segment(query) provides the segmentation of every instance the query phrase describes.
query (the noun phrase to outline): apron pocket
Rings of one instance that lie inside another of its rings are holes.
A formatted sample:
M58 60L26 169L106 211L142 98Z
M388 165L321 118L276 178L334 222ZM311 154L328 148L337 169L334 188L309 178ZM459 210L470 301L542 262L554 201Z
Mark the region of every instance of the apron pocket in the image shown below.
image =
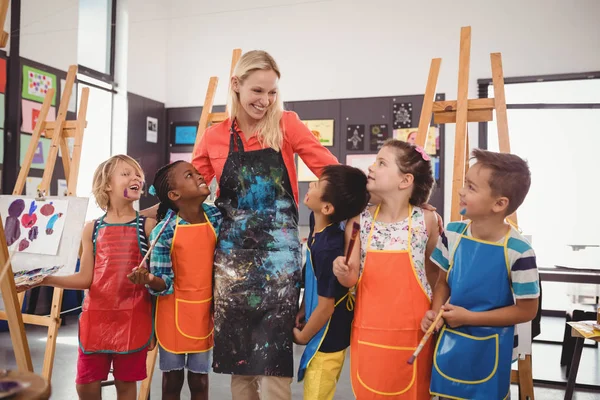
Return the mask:
M178 331L184 336L191 339L196 339L200 340L205 339L211 336L213 332L212 303L212 297L208 299L199 301L193 301L180 299L176 299L175 320Z
M417 361L410 366L407 362L414 352L416 348L412 347L396 347L361 341L359 340L356 347L358 352L357 361L357 379L364 388L374 393L387 396L396 396L404 393L410 390L416 380L416 369ZM390 377L390 372L394 375Z
M499 340L498 333L483 337L474 336L444 327L442 331L434 353L434 366L438 373L450 381L465 384L481 384L487 382L495 375L498 366L499 346Z

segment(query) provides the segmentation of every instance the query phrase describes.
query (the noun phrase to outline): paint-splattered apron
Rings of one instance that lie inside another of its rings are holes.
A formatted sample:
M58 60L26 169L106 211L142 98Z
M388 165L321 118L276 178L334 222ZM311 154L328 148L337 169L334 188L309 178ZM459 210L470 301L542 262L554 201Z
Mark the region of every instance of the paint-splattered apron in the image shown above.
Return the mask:
M219 184L220 196L215 203L222 213L223 219L215 255L215 278L214 301L215 344L213 352L213 368L215 372L240 375L261 375L293 377L292 332L297 311L301 276L301 249L298 236L298 213L287 171L281 153L270 148L246 152L240 135L232 124L229 152Z
M454 399L492 400L508 398L510 393L511 362L514 342L514 326L504 327L463 326L453 329L446 327L442 329L434 354L434 365L431 381L431 394ZM506 236L503 244L481 241L465 235L465 228L451 256L451 264L446 278L451 291L451 303L476 312L487 311L515 304L510 279L507 244L510 232Z

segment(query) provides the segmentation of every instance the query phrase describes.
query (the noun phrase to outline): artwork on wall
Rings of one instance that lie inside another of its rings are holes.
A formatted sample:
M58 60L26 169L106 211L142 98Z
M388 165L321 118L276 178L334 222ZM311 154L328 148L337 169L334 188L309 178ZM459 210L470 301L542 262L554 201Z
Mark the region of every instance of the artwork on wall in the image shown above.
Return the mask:
M44 71L24 65L23 68L23 77L22 98L39 102L43 102L45 96L48 91L53 88L56 89L56 75L48 73ZM55 105L56 95L55 91L51 105Z
M151 117L147 117L147 122L146 141L149 142L153 143L157 143L158 139L158 119L156 118Z
M352 154L346 156L346 165L348 165L360 169L367 175L369 174L368 168L373 165L376 159L377 154Z
M42 104L27 100L22 100L22 122L21 131L25 133L33 133L36 124L41 110ZM47 117L47 121L55 121L56 113L55 107L50 107Z
M379 151L385 142L389 137L388 124L376 124L370 126L370 151Z
M0 214L3 218L5 234L9 250L17 249L18 252L22 252L35 254L54 255L58 254L58 249L67 216L68 200L42 201L36 200L34 196L27 198L17 198L9 199L4 195L0 200Z
M323 146L330 147L334 145L334 120L303 120L302 122L307 126L310 131L314 134Z
M38 193L37 191L42 182L42 178L38 177L27 177L26 179L25 192L26 196L30 196L34 198L36 197ZM50 195L50 193L47 194Z
M410 128L412 125L412 103L393 103L393 129Z
M348 125L346 135L347 140L346 141L346 149L352 151L358 151L364 149L364 139L365 125Z
M191 152L189 153L170 153L170 163L177 161L182 161L191 162L192 158L192 154Z
M194 145L198 129L197 125L180 125L175 127L175 132L174 145Z
M57 182L57 196L60 197L66 197L68 193L68 189L67 180L65 179L58 179Z
M45 165L49 152L50 148L51 140L47 138L40 138L33 159L31 166L32 169L44 169ZM30 143L32 136L28 134L20 134L20 165L22 165Z
M439 127L435 126L431 126L429 129L426 143L425 148L427 153L431 155L436 155L439 151ZM394 129L394 138L400 140L413 144L415 143L417 136L418 128L410 128L406 129Z
M7 60L3 58L0 58L0 93L4 93L6 92L7 72Z
M297 169L298 181L301 182L305 182L318 181L318 179L305 163L299 156L296 156L297 160Z

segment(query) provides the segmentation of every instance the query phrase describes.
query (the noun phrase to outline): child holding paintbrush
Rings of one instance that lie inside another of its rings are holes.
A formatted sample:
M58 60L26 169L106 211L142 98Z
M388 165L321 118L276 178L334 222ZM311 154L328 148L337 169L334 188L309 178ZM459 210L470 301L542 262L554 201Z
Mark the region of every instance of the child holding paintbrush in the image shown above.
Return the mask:
M299 367L298 381L304 381L304 399L325 400L333 399L336 387L345 358L345 352L350 343L350 331L353 314L353 296L348 289L342 286L333 274L333 261L344 253L344 231L340 223L357 215L367 206L369 195L366 189L367 179L364 173L359 169L342 165L332 165L324 168L319 181L310 183L308 192L304 199L304 203L312 212L310 218L310 230L305 269L305 290L302 304L296 319L296 326L293 330L294 340L297 344L306 345Z
M461 214L469 219L450 223L431 258L442 269L435 287L432 308L423 318L422 329L431 328L434 318L441 311L447 327L442 328L443 320L434 326L441 331L435 353L430 392L443 398L487 400L510 398L511 361L516 358L514 328L516 324L531 321L537 313L539 292L538 274L533 249L520 233L506 221L507 216L515 212L525 199L531 183L530 171L526 162L515 155L476 150L472 153L477 162L467 171L465 185L460 191Z
M157 240L150 259L150 271L143 266L132 272L129 277L134 283L146 284L151 294L158 296L156 307L155 330L159 346L160 368L163 372L162 399L179 399L184 381L184 369L188 369L188 383L192 400L208 400L208 382L213 344L213 315L212 308L214 251L222 218L218 208L204 203L210 192L205 180L189 162L177 161L161 168L156 174L150 193L158 197L160 202L157 213L158 224L151 234L152 241Z
M79 343L76 380L77 390L80 399L99 399L101 395L101 381L105 381L112 366L118 400L136 400L136 382L146 379L146 356L152 335L152 310L151 297L143 286L133 284L126 278L132 269L139 266L148 250L147 236L155 226L155 219L147 219L136 212L132 204L140 198L144 182L144 175L139 164L128 155L115 155L98 166L93 177L93 193L99 207L107 212L100 219L86 224L82 234L82 251L80 272L67 276L47 276L40 284L67 289L86 290L79 322Z
M378 205L370 207L349 223L346 229L346 239L350 239L352 222L360 222L360 240L348 258L340 257L334 262L334 273L345 287L357 286L356 302L351 341L351 381L355 396L360 400L387 399L430 400L429 389L433 348L431 343L427 343L416 363L407 364L423 335L420 328L421 317L430 308L431 282L435 282L437 267L427 261L437 242L439 231L435 213L421 207L428 199L434 182L430 158L422 148L397 140L388 140L378 154L375 162L369 169L367 190L380 201Z

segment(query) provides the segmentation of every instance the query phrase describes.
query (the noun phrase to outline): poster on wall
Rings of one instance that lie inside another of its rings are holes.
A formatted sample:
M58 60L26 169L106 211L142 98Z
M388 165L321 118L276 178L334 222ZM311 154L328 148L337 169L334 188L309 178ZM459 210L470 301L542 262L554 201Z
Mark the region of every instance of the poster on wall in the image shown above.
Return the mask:
M40 138L40 139L37 145L31 165L31 169L44 169L45 165L49 152L50 148L51 140L46 138ZM32 136L28 134L20 134L20 166L22 166L31 140Z
M7 60L3 58L0 58L0 93L4 93L6 92L7 72Z
M388 124L377 124L370 126L370 151L379 151L385 142L389 137Z
M364 149L364 141L365 125L348 125L346 134L347 138L346 145L346 149L352 151L358 151Z
M149 117L147 117L147 124L146 141L149 142L153 143L157 143L158 139L158 122L157 118Z
M22 100L22 122L21 131L25 133L33 133L36 124L41 110L42 104L27 100ZM50 107L47 117L47 121L55 121L56 113L55 107Z
M197 125L181 125L179 126L175 126L175 136L174 145L194 145L197 134L198 129Z
M352 154L346 156L346 165L354 167L360 169L368 176L369 173L368 168L375 163L376 158L378 154Z
M72 112L76 112L77 102L77 82L74 82L72 89L72 92L69 101L68 107L68 111ZM61 100L63 97L66 84L66 80L65 79L61 79Z
M192 153L170 153L170 163L172 163L176 161L182 161L191 162L192 158Z
M322 145L326 147L330 147L334 145L334 120L304 120L302 121L319 141Z
M57 182L57 196L60 197L66 197L68 193L68 189L67 182L65 179L58 179Z
M412 125L412 103L393 103L393 129L410 128Z
M439 155L439 127L435 126L431 126L429 129L426 143L425 147L426 151L429 155ZM418 132L418 128L410 128L406 129L394 129L394 138L400 140L413 144L415 144Z
M39 102L43 102L46 94L50 89L56 89L56 75L45 72L41 70L23 65L23 77L22 98ZM55 105L56 95L55 91L51 105Z
M26 180L25 192L26 196L36 197L38 194L38 188L41 184L42 182L42 178L38 177L27 177ZM52 195L49 192L48 195Z
M305 182L318 181L318 179L305 163L299 156L296 156L297 160L297 167L298 181L301 182Z
M73 156L74 146L75 142L75 138L66 138L67 145L69 152L69 158L72 158ZM58 149L58 156L61 157L62 157L62 150L60 146Z

